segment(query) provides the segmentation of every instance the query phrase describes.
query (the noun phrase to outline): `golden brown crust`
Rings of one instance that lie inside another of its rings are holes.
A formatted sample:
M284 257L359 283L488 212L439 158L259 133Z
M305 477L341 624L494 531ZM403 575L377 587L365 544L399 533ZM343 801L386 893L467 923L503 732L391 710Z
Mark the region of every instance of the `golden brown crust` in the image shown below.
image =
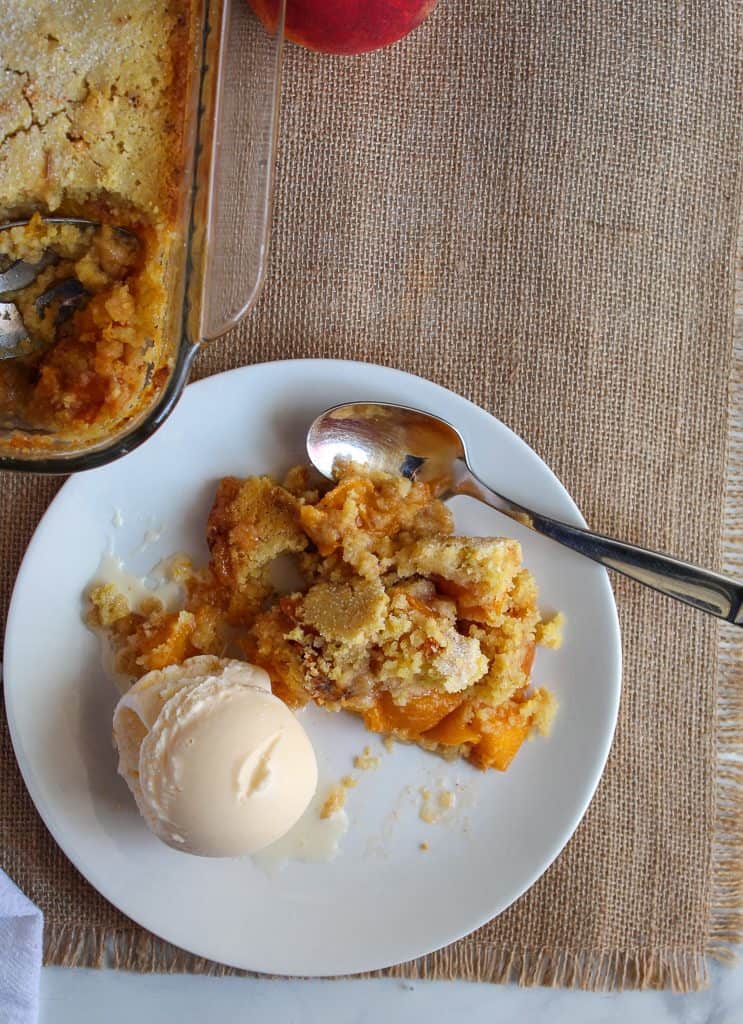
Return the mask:
M183 166L185 102L193 62L190 58L196 26L196 9L191 0L112 0L105 4L68 0L63 9L44 0L8 0L5 6L0 47L0 221L39 209L75 214L90 213L98 203L125 216L126 223L173 221Z

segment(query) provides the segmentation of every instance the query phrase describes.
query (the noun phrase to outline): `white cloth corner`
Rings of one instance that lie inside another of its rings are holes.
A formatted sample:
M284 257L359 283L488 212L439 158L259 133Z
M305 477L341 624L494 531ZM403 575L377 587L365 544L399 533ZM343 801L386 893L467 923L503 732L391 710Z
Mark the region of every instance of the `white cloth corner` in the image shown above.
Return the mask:
M0 1024L37 1024L39 1003L40 972L42 957L43 914L14 884L1 869L0 872Z

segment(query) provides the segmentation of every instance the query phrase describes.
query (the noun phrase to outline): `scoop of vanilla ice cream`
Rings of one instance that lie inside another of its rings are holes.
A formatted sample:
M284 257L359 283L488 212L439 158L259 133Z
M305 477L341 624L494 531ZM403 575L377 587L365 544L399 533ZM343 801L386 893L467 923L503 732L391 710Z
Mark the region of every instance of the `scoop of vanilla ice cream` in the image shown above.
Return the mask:
M271 693L269 677L262 669L243 662L199 655L179 665L147 673L118 701L113 720L114 740L119 752L119 772L125 778L150 829L168 845L187 852L214 857L238 856L260 850L286 833L299 819L313 796L317 782L317 765L312 745L295 715Z

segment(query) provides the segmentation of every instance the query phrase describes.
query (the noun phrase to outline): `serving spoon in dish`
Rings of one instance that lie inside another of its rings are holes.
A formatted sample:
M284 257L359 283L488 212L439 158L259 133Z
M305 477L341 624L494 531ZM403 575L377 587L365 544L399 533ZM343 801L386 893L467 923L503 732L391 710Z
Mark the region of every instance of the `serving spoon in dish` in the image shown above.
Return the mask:
M429 483L438 498L466 495L476 498L527 527L655 590L736 625L743 626L743 584L718 573L702 569L678 559L562 522L534 511L493 490L480 480L469 465L465 441L453 426L431 414L402 406L374 403L354 403L331 408L318 416L309 428L306 445L309 458L321 474L332 479L337 461L353 462L374 470Z
M30 333L15 301L0 301L0 359L8 359L26 356L45 347L47 343ZM49 309L53 309L55 326L60 325L89 300L90 294L76 277L70 277L54 282L36 297L34 304L37 314L42 320ZM0 300L5 295L16 292L31 285L43 270L57 262L58 258L53 249L47 248L36 263L18 259L0 271ZM82 218L66 217L44 218L45 223L60 225L71 225L83 229L100 227L98 222ZM22 220L0 224L0 232L14 228L26 226L30 221Z

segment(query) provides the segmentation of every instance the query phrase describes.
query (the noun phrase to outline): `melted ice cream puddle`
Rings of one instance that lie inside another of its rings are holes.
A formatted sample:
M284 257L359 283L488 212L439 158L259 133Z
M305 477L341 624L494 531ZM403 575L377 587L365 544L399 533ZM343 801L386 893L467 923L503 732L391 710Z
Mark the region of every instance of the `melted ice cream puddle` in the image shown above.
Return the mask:
M283 837L264 849L252 855L253 862L270 876L282 870L290 860L316 863L333 861L340 851L340 838L348 831L349 819L345 809L341 808L323 819L320 815L327 796L327 786L320 786L302 817Z
M124 596L131 611L138 611L148 602L156 598L166 612L179 611L183 605L184 593L182 585L173 578L173 570L182 561L182 556L175 555L162 560L143 576L138 576L127 569L123 560L109 548L102 555L99 565L86 590L96 585L112 585ZM105 630L93 629L99 638L102 664L105 673L122 694L129 690L134 679L116 670L116 656Z
M164 531L163 526L152 526L145 531L142 542L136 550L135 548L134 554L140 554L146 551L151 546L157 543L160 539Z
M111 584L124 595L131 610L138 611L144 603L155 598L161 603L165 611L169 612L179 610L183 602L183 589L179 583L170 578L170 571L173 559L169 558L161 561L144 576L138 576L127 570L122 559L109 550L102 555L98 568L91 581L91 585L102 584Z

